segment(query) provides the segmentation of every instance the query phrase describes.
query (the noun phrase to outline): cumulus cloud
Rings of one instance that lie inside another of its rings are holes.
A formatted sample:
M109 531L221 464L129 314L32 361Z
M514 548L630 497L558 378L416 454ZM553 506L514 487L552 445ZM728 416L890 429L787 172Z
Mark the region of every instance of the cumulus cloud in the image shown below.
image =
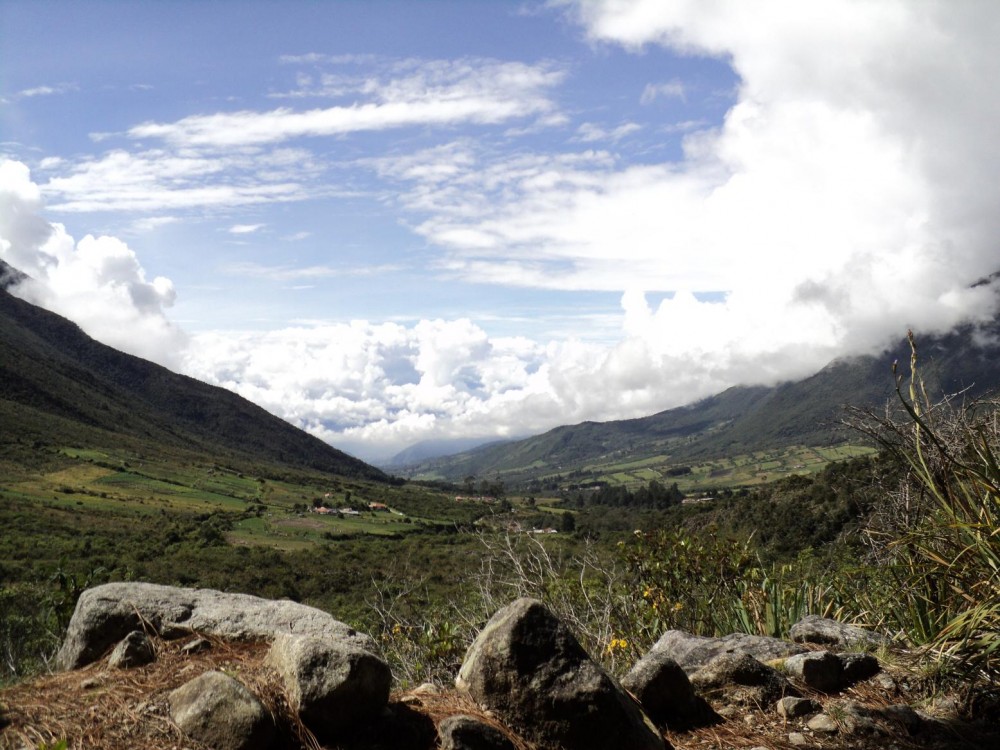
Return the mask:
M987 83L1000 73L1000 60L992 51L1000 10L984 4L913 3L673 3L608 1L578 4L577 15L591 38L636 50L652 44L729 60L741 79L737 100L720 127L688 134L682 161L633 165L601 152L530 157L493 154L466 142L377 165L382 172L410 185L403 202L421 217L416 230L446 251L441 267L468 281L558 289L626 290L636 337L649 352L674 352L687 366L710 358L713 371L728 371L735 381L800 376L838 354L877 348L910 326L940 332L966 319L982 319L996 311L994 291L970 284L998 268L994 244L1000 218L993 206L993 177L1000 166L1000 147L994 136L1000 117ZM642 292L678 291L654 310L644 310ZM692 293L724 292L722 302ZM655 94L683 93L673 85Z
M564 149L538 153L472 137L355 160L350 166L373 170L414 231L426 239L431 270L459 281L550 290L611 292L622 296L616 341L610 344L491 337L476 320L319 324L262 332L201 332L181 354L184 372L236 391L342 448L385 455L426 437L502 437L579 421L637 416L688 402L738 383L771 383L812 373L835 356L875 349L899 337L909 325L927 333L996 313L996 289L972 283L999 270L994 243L1000 229L993 184L1000 169L1000 114L992 88L1000 73L994 42L1000 31L1000 6L984 3L729 2L593 0L571 6L582 29L596 44L617 45L636 53L655 45L729 61L739 78L735 101L721 123L628 123L618 126L573 123ZM369 76L323 68L372 62L312 55L284 61L318 68L299 72L289 99L354 97L330 107L217 113L137 126L127 131L135 151L118 150L66 166L38 189L23 167L4 167L5 203L24 209L3 214L3 258L59 289L58 267L75 268L71 282L142 321L163 324L172 293L167 283L147 282L133 251L113 238L68 239L63 229L40 218L41 194L59 211L140 210L159 215L197 206L233 206L316 197L305 152L274 148L291 140L418 125L505 124L507 139L532 132L530 123L566 124L551 93L569 73L558 66L488 61L397 61ZM676 162L628 160L616 151L636 139L671 129L687 133ZM333 265L243 264L228 271L291 281L336 275ZM666 69L643 90L640 105L685 96L686 84Z
M171 366L178 366L177 356L185 343L185 335L166 318L165 310L173 304L176 295L172 283L162 276L149 281L134 251L116 237L86 235L77 244L61 224L49 222L43 218L41 192L23 163L8 160L0 163L0 258L32 277L12 291L27 300L73 320L90 335L118 349Z

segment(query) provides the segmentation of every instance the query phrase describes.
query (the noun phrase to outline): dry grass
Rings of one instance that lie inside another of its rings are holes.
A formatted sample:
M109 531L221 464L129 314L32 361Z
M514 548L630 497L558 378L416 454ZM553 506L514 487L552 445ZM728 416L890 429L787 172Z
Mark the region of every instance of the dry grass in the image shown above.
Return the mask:
M71 748L125 748L144 747L153 750L171 750L182 746L199 750L201 746L185 737L169 718L167 700L169 692L205 671L219 669L238 677L261 697L273 714L287 713L287 708L281 705L280 692L269 688L276 678L261 666L267 646L261 643L235 643L212 638L210 650L188 655L181 648L194 638L176 641L156 641L157 660L148 666L127 670L110 668L105 661L99 661L82 669L43 677L13 686L0 692L0 701L10 724L0 735L0 748L35 748L67 739Z
M268 645L209 638L211 649L188 655L181 649L195 637L175 641L156 641L157 659L153 664L130 670L111 669L104 660L79 670L39 678L0 691L0 702L9 725L0 732L0 750L32 750L67 739L70 750L96 748L111 750L209 750L181 733L169 717L167 693L206 671L220 670L235 676L263 701L283 736L289 738L280 750L324 750L289 708L277 674L263 663ZM868 734L822 734L808 731L805 719L783 721L776 712L745 709L719 725L686 732L667 732L665 736L676 750L748 750L762 747L771 750L792 750L791 732L801 732L814 750L883 750L891 746L899 750L1000 747L996 733L978 734L971 727L944 715L935 736L909 737L903 728L881 720L879 730ZM533 746L510 731L466 696L452 691L423 687L393 695L385 716L333 750L430 750L438 746L436 727L447 717L465 713L502 731L518 750L533 750ZM919 675L911 666L892 668L899 688L893 691L865 681L834 697L817 694L808 695L829 709L844 701L852 701L872 710L902 703L920 703Z
M196 636L174 641L154 640L158 657L151 665L127 670L109 668L105 659L78 670L46 676L0 690L0 705L8 725L0 732L0 750L18 750L50 746L66 738L71 750L97 748L104 750L181 750L211 750L183 734L169 717L168 693L204 672L217 669L236 677L264 703L284 736L291 738L283 750L321 750L322 746L288 706L278 675L263 663L269 644L260 642L236 642L209 637L210 649L188 655L181 650ZM427 750L435 746L436 734L433 730L443 719L456 714L469 714L507 734L518 750L531 750L530 746L481 709L470 699L453 691L432 692L419 690L393 694L389 707L406 722L420 721ZM372 738L361 736L343 747L362 747ZM375 744L385 745L384 737Z

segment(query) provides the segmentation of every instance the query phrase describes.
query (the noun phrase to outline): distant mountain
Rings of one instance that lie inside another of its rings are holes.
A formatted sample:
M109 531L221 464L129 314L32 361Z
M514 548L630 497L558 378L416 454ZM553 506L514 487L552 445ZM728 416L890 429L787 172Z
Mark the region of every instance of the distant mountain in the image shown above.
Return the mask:
M492 444L497 441L490 439L460 438L452 439L427 440L416 443L398 453L390 459L379 464L388 468L411 465L423 461L439 457L447 456L475 449L488 442Z
M678 462L724 457L795 445L820 446L858 439L858 435L842 424L845 406L880 407L895 395L890 366L897 359L903 373L909 374L909 346L904 341L877 356L862 356L834 361L812 377L771 387L735 387L693 404L637 419L563 426L524 440L488 445L464 453L424 461L396 470L406 476L462 481L465 477L492 477L498 475L514 485L558 472L566 475L613 456L629 462L668 454ZM984 327L965 326L944 336L917 338L920 369L931 394L952 394L965 391L969 397L1000 391L1000 321Z
M362 478L385 481L389 478L381 471L334 448L229 391L206 384L94 341L72 322L11 295L0 284L0 443L33 442L56 446L119 447L125 444L182 449L245 462L279 464ZM6 265L0 268L0 279L11 277Z

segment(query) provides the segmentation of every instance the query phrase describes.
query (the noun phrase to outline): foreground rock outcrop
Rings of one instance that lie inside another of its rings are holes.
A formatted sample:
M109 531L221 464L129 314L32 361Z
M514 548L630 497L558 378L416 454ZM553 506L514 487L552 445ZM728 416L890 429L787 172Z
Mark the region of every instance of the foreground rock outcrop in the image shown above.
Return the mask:
M272 638L276 633L292 633L340 640L365 650L374 650L374 643L370 637L362 634L323 611L294 602L269 600L244 594L227 593L205 589L189 589L144 583L108 583L84 591L77 604L66 635L56 658L57 666L64 670L79 668L102 657L107 650L133 631L149 629L166 639L195 632L239 640Z
M510 725L521 728L525 736L542 748L573 750L601 750L617 747L633 750L664 750L665 742L636 703L604 670L589 657L572 633L541 602L531 599L519 599L494 615L471 646L459 673L457 686Z
M382 659L362 649L339 641L281 633L276 635L267 659L282 678L290 706L297 712L301 720L321 739L333 738L355 725L374 719L388 702L392 677L389 667Z
M237 679L218 671L208 671L169 693L170 716L187 735L218 750L264 750L270 746L274 733L274 726L263 704Z
M741 635L705 639L671 630L624 676L624 689L587 654L568 627L539 602L523 598L496 613L469 648L454 691L431 685L392 695L390 667L368 647L371 639L311 607L244 596L139 584L119 584L92 589L82 597L61 652L67 663L90 661L89 666L40 679L31 686L0 689L7 728L0 720L0 750L20 750L74 737L72 746L161 750L204 746L228 750L339 748L343 750L605 750L657 750L717 747L910 748L1000 747L1000 730L957 724L958 703L942 703L945 720L939 719L910 687L920 683L897 670L890 674L870 652L846 651L827 641L827 651L775 639ZM831 622L811 618L809 632L846 633L845 644L881 643Z

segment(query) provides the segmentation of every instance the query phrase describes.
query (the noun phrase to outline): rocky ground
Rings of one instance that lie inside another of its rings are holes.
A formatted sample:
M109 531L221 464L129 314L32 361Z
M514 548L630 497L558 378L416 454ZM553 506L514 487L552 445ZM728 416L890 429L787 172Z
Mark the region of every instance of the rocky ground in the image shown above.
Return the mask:
M644 734L642 713L637 727L628 728L635 701L601 695L621 692L589 659L561 623L538 603L521 599L496 615L472 648L459 676L460 687L427 685L381 695L370 717L359 704L352 721L322 744L313 733L320 727L303 707L320 699L293 688L274 652L284 637L245 639L195 632L153 637L130 656L124 646L139 638L121 638L112 653L90 663L0 690L0 750L84 748L168 750L239 747L244 748L379 750L531 750L535 748L631 748L660 746L658 733ZM1000 704L996 692L943 689L937 671L918 655L883 643L867 652L838 650L831 645L734 636L727 639L702 639L671 630L623 680L669 744L679 750L854 748L859 750L1000 749ZM266 717L267 736L221 731L215 739L179 725L178 690L208 673L245 691ZM170 610L218 626L202 601L179 609L173 597ZM383 689L370 677L347 679L353 693ZM572 711L543 716L547 705L572 703ZM304 661L313 666L323 653L310 653ZM824 620L810 627L844 627ZM166 600L162 589L155 590L160 606ZM99 619L107 632L107 608ZM326 672L344 670L329 662ZM85 652L82 636L75 653ZM160 616L159 630L170 629ZM511 654L518 665L504 663Z
M278 721L291 730L288 735L297 738L285 747L314 750L321 746L287 706L276 674L265 665L266 643L237 643L210 637L210 648L196 654L184 653L191 639L154 641L158 658L151 664L124 672L102 661L79 670L44 677L0 691L5 727L0 734L0 749L51 747L64 738L70 748L171 750L208 748L188 737L168 718L167 694L198 673L213 669L237 675L243 683L254 686ZM666 731L664 735L677 750L719 750L735 748L784 750L794 748L856 748L860 750L907 750L911 748L1000 748L1000 727L986 713L977 720L962 717L962 698L953 694L934 695L914 667L904 665L900 663L883 671L896 686L888 692L881 683L862 682L833 697L805 690L833 719L832 726L812 729L808 726L819 712L800 718L784 718L776 710L745 706L731 709L719 704L725 720L715 725L683 732ZM382 719L339 746L350 750L388 748L423 750L439 746L437 726L450 715L472 715L503 732L518 750L532 747L482 710L467 696L452 690L426 686L410 691L393 693ZM853 727L846 706L851 703L873 712L904 704L917 706L919 721L886 718L878 722L878 729Z

